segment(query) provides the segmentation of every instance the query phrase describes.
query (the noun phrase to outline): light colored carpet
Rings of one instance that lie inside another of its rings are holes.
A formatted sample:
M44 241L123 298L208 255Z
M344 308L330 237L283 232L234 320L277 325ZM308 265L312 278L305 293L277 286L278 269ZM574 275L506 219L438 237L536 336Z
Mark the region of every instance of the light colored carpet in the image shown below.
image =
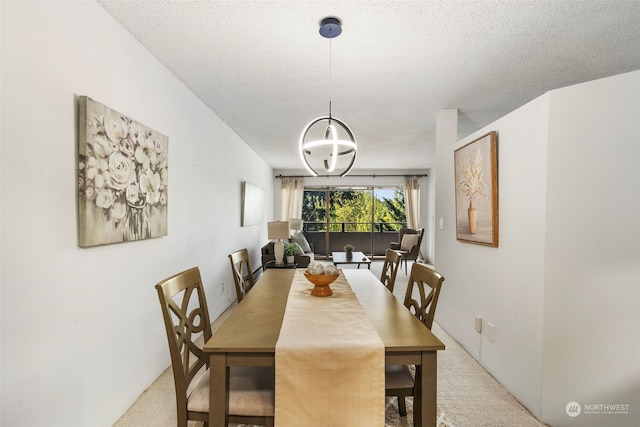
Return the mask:
M173 377L170 369L166 369L156 380L139 398L135 403L113 426L120 427L176 427L176 420L175 397L174 391ZM398 413L397 402L396 398L386 398L385 427L409 427L413 426L412 398L407 398L407 417L400 417ZM454 426L442 412L438 409L439 422L436 427L450 427ZM189 422L189 427L201 427L204 423L196 422ZM245 425L229 424L235 427L249 427Z
M536 419L435 322L432 331L446 344L446 350L438 353L438 427L545 427ZM175 394L171 370L167 369L147 388L130 408L113 426L117 427L174 427L176 423ZM407 417L399 417L396 398L387 398L385 427L409 427L413 425L412 410L412 398L407 399ZM402 271L398 273L394 295L402 300L406 289L408 277ZM379 277L382 265L381 261L373 261L371 271ZM214 322L214 328L224 320L230 311L230 309ZM188 427L200 427L201 423L191 422Z

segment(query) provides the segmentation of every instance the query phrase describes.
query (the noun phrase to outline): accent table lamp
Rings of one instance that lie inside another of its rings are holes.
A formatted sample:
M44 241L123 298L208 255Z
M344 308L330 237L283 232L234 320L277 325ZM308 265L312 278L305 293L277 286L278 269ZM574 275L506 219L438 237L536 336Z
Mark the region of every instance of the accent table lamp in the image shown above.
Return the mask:
M303 221L302 219L290 218L289 221L289 226L290 230L292 230L298 232L302 230L303 228Z
M276 222L268 222L268 238L271 240L276 240L274 247L274 252L276 264L280 265L283 264L284 256L284 244L281 239L289 239L289 222L281 221Z

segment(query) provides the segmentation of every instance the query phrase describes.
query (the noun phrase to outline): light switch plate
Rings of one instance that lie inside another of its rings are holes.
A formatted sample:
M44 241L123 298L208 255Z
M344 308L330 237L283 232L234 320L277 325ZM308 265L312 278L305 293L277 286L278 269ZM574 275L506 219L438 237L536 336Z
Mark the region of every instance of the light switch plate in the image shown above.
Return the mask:
M488 328L488 337L487 337L490 342L495 342L495 326L491 323L488 322L487 324Z
M481 333L482 331L482 318L478 316L476 316L475 319L475 328L476 332Z

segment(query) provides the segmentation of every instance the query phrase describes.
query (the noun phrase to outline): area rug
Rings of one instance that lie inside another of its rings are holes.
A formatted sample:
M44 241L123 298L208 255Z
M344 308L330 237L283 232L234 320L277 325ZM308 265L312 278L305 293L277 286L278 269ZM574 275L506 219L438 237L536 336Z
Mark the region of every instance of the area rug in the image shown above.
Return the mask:
M393 397L386 398L385 419L385 427L413 427L413 398L410 397L406 398L407 416L403 417L399 417L397 402L397 398ZM437 420L436 427L454 427L454 425L441 410L439 406L437 409ZM244 424L230 424L230 426L239 427L254 427ZM194 427L198 424L193 424Z
M386 398L385 421L385 427L413 427L413 398L409 397L406 399L407 417L400 417L398 412L397 401L396 397ZM444 413L441 411L440 407L437 407L437 418L436 427L454 427L454 426Z

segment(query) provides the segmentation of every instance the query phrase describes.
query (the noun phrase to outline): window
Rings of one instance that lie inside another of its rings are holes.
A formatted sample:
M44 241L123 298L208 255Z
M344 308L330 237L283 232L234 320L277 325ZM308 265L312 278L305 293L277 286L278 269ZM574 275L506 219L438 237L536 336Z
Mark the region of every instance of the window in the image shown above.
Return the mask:
M314 243L316 254L328 256L332 251L342 251L345 244L353 244L357 251L365 252L369 255L383 255L390 242L397 238L397 231L406 224L403 190L396 188L354 187L335 188L306 188L304 192L302 217L304 221L307 238Z

